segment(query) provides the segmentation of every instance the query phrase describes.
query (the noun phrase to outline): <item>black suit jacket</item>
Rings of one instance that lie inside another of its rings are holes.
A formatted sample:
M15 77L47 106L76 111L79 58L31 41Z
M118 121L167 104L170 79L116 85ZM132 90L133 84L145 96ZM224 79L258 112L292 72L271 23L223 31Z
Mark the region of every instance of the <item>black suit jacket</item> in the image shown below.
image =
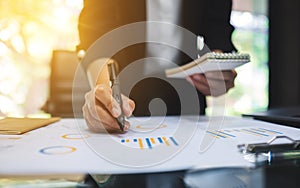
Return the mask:
M146 21L146 5L145 0L85 0L83 9L80 15L78 28L81 42L77 49L86 49L102 35L118 27L135 22ZM235 49L231 41L231 35L234 28L229 24L231 8L231 0L182 0L182 13L179 25L187 29L197 35L205 36L205 43L212 49L220 49L224 51L231 51ZM136 106L135 115L151 115L148 106L149 102L155 98L160 98L167 104L167 115L192 114L204 114L206 105L205 98L198 92L199 97L197 101L191 102L189 110L182 111L182 106L178 94L171 84L158 78L150 78L142 80L134 87L130 93L130 97L136 101ZM138 44L125 48L113 56L119 63L122 69L132 62L145 57L145 44ZM178 60L178 64L182 64L191 60L191 58L182 53ZM196 107L200 105L200 110Z

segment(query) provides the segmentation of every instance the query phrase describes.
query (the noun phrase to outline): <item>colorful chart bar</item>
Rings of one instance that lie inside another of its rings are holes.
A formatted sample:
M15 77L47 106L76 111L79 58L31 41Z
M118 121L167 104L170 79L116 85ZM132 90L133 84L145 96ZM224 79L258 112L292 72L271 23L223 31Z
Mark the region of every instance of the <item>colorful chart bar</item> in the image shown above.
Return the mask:
M266 137L272 136L276 134L283 134L283 133L276 131L263 128L243 128L239 129L233 129L215 130L211 130L205 131L215 138L232 138L237 137L241 134L245 134L253 136Z
M260 129L270 133L279 134L284 134L282 132L274 131L275 130L270 130L263 128L258 128Z
M141 138L125 139L121 139L120 143L121 142L123 144L135 143L138 148L141 149L145 149L145 148L149 149L153 149L154 147L162 144L166 146L180 146L174 137L169 137L161 136L163 137L158 137L154 138L154 137Z
M40 153L47 155L62 155L71 153L76 151L76 148L75 147L67 146L52 146L50 147L46 147L39 150Z
M226 138L226 137L216 132L212 131L208 131L206 132L212 135L216 138Z
M221 131L216 130L214 131L206 131L209 133L215 136L215 137L226 138L231 137L235 137L237 136L224 132L226 131L223 131L219 130Z

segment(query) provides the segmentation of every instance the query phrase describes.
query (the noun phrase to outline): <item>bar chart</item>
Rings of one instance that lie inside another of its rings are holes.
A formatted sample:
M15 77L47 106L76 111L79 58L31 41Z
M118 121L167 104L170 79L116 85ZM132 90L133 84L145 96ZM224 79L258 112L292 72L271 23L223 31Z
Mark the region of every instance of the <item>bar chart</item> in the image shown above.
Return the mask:
M221 139L232 138L236 138L241 136L245 137L244 136L265 137L268 137L276 135L280 135L284 133L278 131L264 128L259 127L253 128L249 127L247 128L240 128L230 129L212 130L207 130L206 132L215 138Z
M179 146L179 145L175 138L171 136L159 136L157 137L146 137L128 138L124 138L120 140L121 143L129 147L133 147L141 149L141 150L146 149L152 149L157 146L161 146L162 145L168 147L174 147Z

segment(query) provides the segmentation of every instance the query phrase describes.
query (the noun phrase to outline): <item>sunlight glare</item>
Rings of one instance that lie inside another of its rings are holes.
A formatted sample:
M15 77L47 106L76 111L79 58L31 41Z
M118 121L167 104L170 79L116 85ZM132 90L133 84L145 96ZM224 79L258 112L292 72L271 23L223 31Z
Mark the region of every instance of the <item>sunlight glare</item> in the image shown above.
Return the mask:
M83 0L66 0L66 5L73 8L80 10L83 6Z
M25 51L25 47L24 43L22 39L18 34L17 36L13 37L11 41L12 43L12 45L17 52L19 53L23 53Z
M7 29L3 29L5 30L0 31L0 40L5 41L9 40L9 39L11 36L11 34L9 30Z
M3 56L9 52L9 50L6 45L1 42L0 43L0 56Z
M28 46L27 44L28 51L32 57L43 59L45 58L49 58L51 56L52 52L51 46L52 48L51 42L52 44L51 38L44 38L42 34L41 36L32 37L31 39L28 39Z

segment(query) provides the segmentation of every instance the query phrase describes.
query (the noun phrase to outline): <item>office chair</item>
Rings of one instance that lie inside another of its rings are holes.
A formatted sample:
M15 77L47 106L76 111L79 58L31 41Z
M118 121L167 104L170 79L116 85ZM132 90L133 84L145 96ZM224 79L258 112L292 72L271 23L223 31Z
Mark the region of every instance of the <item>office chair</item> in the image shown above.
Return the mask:
M90 89L85 73L80 69L77 68L79 64L79 60L75 51L59 50L54 50L52 55L51 64L51 69L49 89L49 96L47 101L43 108L44 111L51 114L53 116L57 116L65 118L70 118L74 117L73 109L76 109L76 117L81 114L81 109L84 103L84 96ZM76 74L76 84L73 88L73 83L75 72Z

